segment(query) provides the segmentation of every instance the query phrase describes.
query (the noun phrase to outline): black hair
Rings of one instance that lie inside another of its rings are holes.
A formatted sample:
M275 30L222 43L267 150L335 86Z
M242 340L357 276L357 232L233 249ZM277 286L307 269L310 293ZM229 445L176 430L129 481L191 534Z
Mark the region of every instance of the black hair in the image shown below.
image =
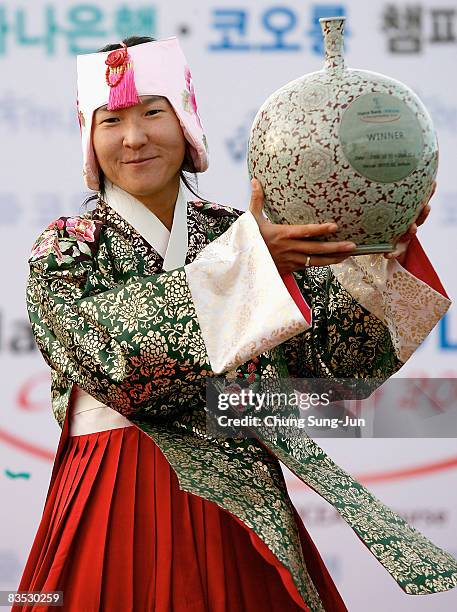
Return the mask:
M180 171L180 178L191 193L193 193L200 201L208 202L198 194L190 183L190 178L186 176L185 172L189 173L193 175L193 180L197 186L194 188L198 190L198 179L194 162L191 155L188 142L186 140L185 156ZM149 42L155 42L157 39L147 36L131 36L122 40L127 47L130 47ZM99 166L99 190L100 196L103 200L105 196L105 175ZM122 45L118 43L112 43L100 48L97 52L107 52L123 48ZM87 206L90 201L98 200L98 194L91 194L85 201L83 206Z

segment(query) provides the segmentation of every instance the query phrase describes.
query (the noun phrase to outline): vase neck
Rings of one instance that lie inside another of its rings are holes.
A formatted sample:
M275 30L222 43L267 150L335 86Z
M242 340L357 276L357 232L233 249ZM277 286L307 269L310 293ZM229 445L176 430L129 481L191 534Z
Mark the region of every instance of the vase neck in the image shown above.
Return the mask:
M325 52L325 70L332 72L337 72L345 70L344 51L344 29L345 17L339 17L337 18L321 18L320 21L324 38Z

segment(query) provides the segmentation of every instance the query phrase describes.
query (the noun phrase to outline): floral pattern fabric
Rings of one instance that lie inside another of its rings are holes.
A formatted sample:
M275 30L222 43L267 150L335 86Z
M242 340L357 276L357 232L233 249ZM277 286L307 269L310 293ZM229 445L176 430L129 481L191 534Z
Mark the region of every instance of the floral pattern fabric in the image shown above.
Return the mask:
M160 448L177 475L181 488L212 501L235 515L258 534L289 571L310 611L323 610L317 590L308 574L278 458L333 505L404 590L409 593L427 593L448 589L457 584L457 562L411 527L329 459L323 450L309 438L285 439L278 435L272 438L259 431L251 438L217 438L207 434L205 384L211 370L183 268L162 273L163 258L119 215L100 200L95 210L78 217L56 219L38 238L32 250L27 295L28 312L35 339L52 372L52 407L59 426L63 429L74 383L139 426ZM401 367L387 326L357 302L336 280L330 268L315 268L294 275L308 304L312 304L313 318L312 328L237 368L231 375L238 379L267 385L287 376L330 378L343 377L386 379ZM186 264L191 263L205 246L223 234L242 213L231 208L199 202L188 203L189 244Z

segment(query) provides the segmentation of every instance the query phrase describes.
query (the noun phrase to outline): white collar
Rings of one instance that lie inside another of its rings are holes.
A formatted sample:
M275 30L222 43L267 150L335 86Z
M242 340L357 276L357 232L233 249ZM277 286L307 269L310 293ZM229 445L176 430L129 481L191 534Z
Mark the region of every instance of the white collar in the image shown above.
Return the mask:
M184 266L187 253L188 243L187 212L187 200L185 194L185 186L181 180L175 207L171 233L155 214L151 211L140 201L117 185L106 180L105 195L105 201L112 208L140 233L143 237L159 254L164 259L163 268L166 271Z

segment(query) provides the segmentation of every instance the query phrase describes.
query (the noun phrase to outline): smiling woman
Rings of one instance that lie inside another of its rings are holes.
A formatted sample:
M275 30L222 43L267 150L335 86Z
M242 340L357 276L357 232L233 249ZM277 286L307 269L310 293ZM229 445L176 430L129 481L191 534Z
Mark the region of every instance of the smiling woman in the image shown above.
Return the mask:
M106 105L95 111L93 134L93 145L98 162L106 178L132 195L156 215L169 230L171 229L175 204L179 189L181 169L184 161L186 146L186 141L181 126L172 106L164 96L141 96L139 105L117 110L107 110Z
M194 189L187 174L188 173L192 174L196 189L198 189L198 182L195 165L186 140L185 142L185 151L183 161L179 170L179 175L180 179L188 190L200 200L205 201ZM153 37L146 37L132 36L124 41L126 45L130 47L150 42L157 42ZM170 105L166 97L155 95L141 96L141 98L144 102L147 98L151 102L157 102L161 101L167 105L169 111ZM99 171L99 192L102 197L105 195L105 176L102 168L100 166ZM99 53L110 52L117 50L122 49L122 46L118 44L109 44L99 50ZM192 90L189 94L189 99L196 109L195 95ZM97 112L107 109L108 103L97 109ZM87 204L98 196L90 196L86 202Z
M417 240L412 241L404 269L397 261L375 256L350 257L353 244L314 240L333 231L331 224L283 226L270 223L262 215L263 198L260 183L254 187L249 211L186 199L183 168L204 172L208 166L208 147L198 111L192 76L176 37L161 41L129 40L98 53L78 56L78 94L85 184L96 193L97 208L73 217L61 217L50 222L32 246L26 303L35 340L52 374L52 409L62 430L42 519L18 589L22 591L63 591L65 610L174 612L343 611L346 607L289 497L279 461L333 505L358 536L407 593L420 594L448 590L457 583L457 562L411 527L338 466L309 438L253 425L244 436L216 435L207 426L206 384L209 378L224 374L234 387L276 390L286 377L384 380L399 370L451 304ZM403 308L414 300L420 309Z
M36 332L39 319L53 330L48 348L40 347L53 372L53 396L64 412L53 404L62 432L43 517L20 584L20 590L62 590L67 610L129 610L165 612L230 612L278 609L286 611L307 610L303 597L308 590L311 601L327 600L344 609L333 583L288 499L279 465L259 444L230 441L221 444L207 435L204 418L204 381L217 361L217 354L209 360L183 264L191 264L218 235L225 237L241 212L200 201L187 203L183 195L183 169L206 170L207 148L197 108L191 74L175 39L159 42L136 40L127 65L135 67L136 104L112 104L111 92L84 79L84 57L80 58L79 100L86 184L97 192L97 209L81 217L55 220L33 250L31 259L43 272L29 282L29 311ZM305 322L276 271L273 278L281 297L263 317L279 326L275 311L287 312L273 341L259 343L257 325L247 334L246 345L232 349L232 368L304 328ZM231 490L240 492L253 461L261 477L255 487L257 496L267 487L266 504L276 504L278 528L287 532L280 550L273 551L265 518L249 529L246 512L255 515L244 492L238 500ZM253 217L246 217L247 224L231 234L235 244L263 243ZM101 319L87 330L93 297L96 312L104 312L121 334L116 340ZM257 260L258 274L274 265L264 244L259 257L246 262L240 281ZM57 319L52 322L44 312L49 305L57 318L64 315L63 334L77 333L61 353ZM184 460L193 483L188 487L176 477ZM121 53L109 60L110 45L100 56L108 61L107 85L110 81L110 64L119 63ZM49 300L34 291L46 291L50 281L58 291ZM184 428L173 424L172 413L186 417ZM122 65L115 65L113 81L121 85ZM209 255L203 276L214 273L213 257ZM162 66L161 53L167 57L163 76L151 77ZM242 471L235 467L242 455L250 458ZM133 50L146 51L144 66ZM70 321L63 312L68 307L77 317ZM307 551L308 570L304 567L303 550ZM198 278L194 273L194 286L205 285ZM47 264L56 257L54 273ZM229 248L223 259L234 259ZM211 493L216 478L218 495ZM134 287L139 274L141 287Z

